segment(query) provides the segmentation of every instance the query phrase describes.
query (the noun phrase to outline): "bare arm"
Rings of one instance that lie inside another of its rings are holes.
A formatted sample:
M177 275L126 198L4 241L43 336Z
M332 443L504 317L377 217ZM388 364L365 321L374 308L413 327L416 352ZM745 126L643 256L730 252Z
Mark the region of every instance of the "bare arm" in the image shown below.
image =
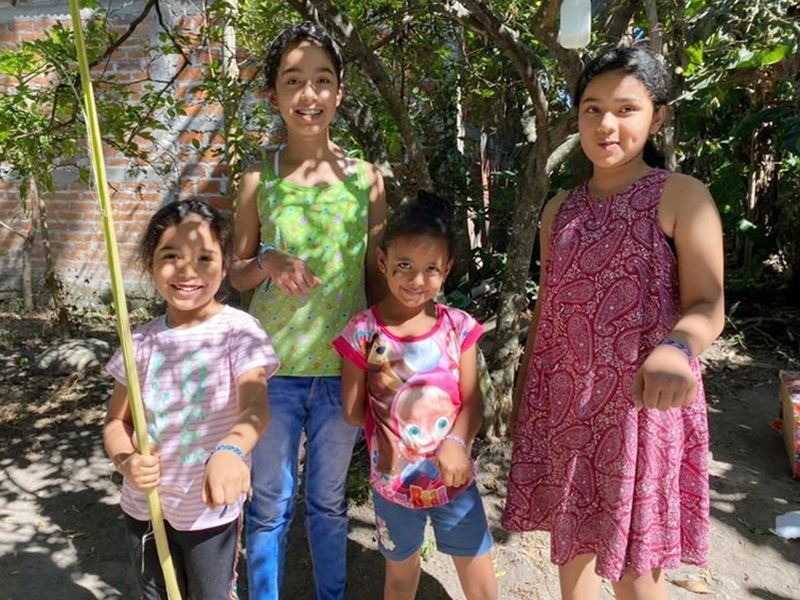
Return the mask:
M361 370L348 360L342 359L342 402L345 421L350 425L358 427L364 425L367 406L366 377L366 372Z
M678 256L678 272L682 315L669 336L687 345L695 356L701 354L721 333L724 327L724 260L722 224L714 202L705 185L690 177L677 175L670 178L665 190L666 202L676 208L667 207L667 211L675 212L673 234Z
M234 257L231 263L230 272L231 285L238 290L243 291L255 288L269 277L275 286L288 295L301 296L308 293L310 289L319 285L321 281L305 261L279 250L274 250L268 253L259 261L258 256L260 233L260 221L257 204L257 194L261 178L260 170L252 169L245 173L237 200L234 222Z
M266 371L264 367L258 367L242 374L237 380L239 416L236 422L229 431L218 443L220 445L231 444L240 448L245 455L250 453L267 427L269 419L269 406L267 394ZM202 494L202 501L212 506L232 504L244 493L250 489L250 471L244 461L232 451L218 451L213 454L206 467L206 474Z
M704 185L692 178L682 175L672 175L666 184L660 208L661 225L667 235L672 234L677 251L681 309L681 316L669 336L687 346L694 357L700 354L718 337L724 327L723 258L722 227L714 202ZM633 398L636 406L665 410L683 406L695 400L697 393L697 379L687 358L682 351L672 346L660 344L648 355L637 373L634 383Z
M377 260L377 250L380 245L387 221L387 209L384 184L381 173L374 165L365 164L370 182L369 214L368 225L369 229L365 261L366 277L366 290L368 302L371 306L381 300L386 292L385 279L379 271Z
M516 428L521 398L527 379L529 365L535 342L535 338L540 315L543 293L545 288L546 268L550 247L550 239L552 228L552 223L556 214L566 198L566 192L562 192L551 199L544 207L540 223L540 260L539 293L529 325L528 334L520 366L522 372L518 375L512 399L512 408L509 431L513 437Z
M258 268L256 257L258 252L260 235L260 221L257 208L257 193L261 175L257 169L251 169L244 173L237 198L234 219L234 235L233 256L230 267L229 276L231 284L234 288L240 291L250 290L261 284L267 277L267 273Z
M465 484L471 475L472 466L469 455L474 439L481 427L483 411L483 404L478 382L477 355L477 343L462 353L459 366L459 385L462 403L460 412L448 434L462 439L466 443L466 448L462 447L458 442L452 439L445 439L440 446L436 458L437 466L441 473L443 483L449 487L457 487Z
M113 390L104 422L103 435L105 448L116 469L138 489L145 490L157 487L160 482L160 465L158 455L144 456L138 453L134 440L134 431L127 394L127 387L115 381Z

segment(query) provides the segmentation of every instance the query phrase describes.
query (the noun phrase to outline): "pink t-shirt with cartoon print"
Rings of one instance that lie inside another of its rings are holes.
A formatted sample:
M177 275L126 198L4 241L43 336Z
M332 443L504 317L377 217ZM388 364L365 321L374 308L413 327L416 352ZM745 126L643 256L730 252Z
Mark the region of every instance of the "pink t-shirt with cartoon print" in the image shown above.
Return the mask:
M264 366L269 378L280 366L267 335L253 316L226 305L219 313L200 324L186 329L169 329L163 316L139 327L133 334L133 344L150 442L160 453L161 483L158 489L164 516L173 528L184 531L207 529L233 521L239 516L245 497L225 509L208 507L200 500L206 462L210 452L229 431L239 417L237 379L247 371ZM150 517L145 493L137 489L125 479L123 483L121 506L125 513L138 520L148 521ZM105 369L122 385L127 385L121 350L117 350Z
M400 338L388 330L373 307L354 316L333 344L342 357L367 373L368 407L365 424L365 434L370 454L370 483L373 489L389 501L411 508L430 508L446 504L472 483L472 477L460 488L445 487L435 463L436 451L444 438L450 431L461 409L462 402L459 384L461 354L477 342L483 331L481 325L465 312L439 304L437 322L429 332L421 336Z

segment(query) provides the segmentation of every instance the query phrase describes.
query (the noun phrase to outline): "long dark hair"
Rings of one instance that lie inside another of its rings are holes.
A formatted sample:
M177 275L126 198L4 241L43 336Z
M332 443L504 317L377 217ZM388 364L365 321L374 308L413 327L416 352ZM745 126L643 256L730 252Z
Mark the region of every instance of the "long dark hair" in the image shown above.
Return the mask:
M575 106L579 107L582 96L591 80L601 74L613 71L622 71L634 77L642 83L647 90L655 110L665 106L670 99L671 85L670 77L666 67L652 51L642 46L620 48L609 48L601 52L591 60L583 70L578 79L575 92ZM664 155L660 152L652 140L648 139L644 149L643 158L648 166L663 168L666 163Z
M164 231L171 226L180 224L191 214L196 214L208 223L213 235L219 243L222 251L223 266L227 268L231 254L232 240L232 230L229 220L222 215L217 209L205 202L195 199L190 199L183 201L174 201L167 204L158 210L150 220L140 240L138 258L143 269L148 270L152 267L155 251Z
M264 66L265 86L267 90L271 90L275 87L280 61L284 54L304 41L309 40L319 44L327 53L334 66L338 83L342 82L344 65L341 53L337 45L327 31L311 21L307 21L300 24L292 26L286 29L274 39L267 53Z
M435 194L423 190L419 192L416 198L402 205L390 218L383 236L381 247L385 252L393 240L403 237L426 236L446 242L448 257L452 257L454 246L453 219L453 210L451 204L446 200Z

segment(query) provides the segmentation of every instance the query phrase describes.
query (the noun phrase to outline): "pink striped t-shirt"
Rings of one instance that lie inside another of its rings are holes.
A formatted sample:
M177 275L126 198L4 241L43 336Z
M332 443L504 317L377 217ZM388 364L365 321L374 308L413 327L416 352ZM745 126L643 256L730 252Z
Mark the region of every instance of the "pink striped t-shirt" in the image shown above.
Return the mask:
M176 530L201 530L228 523L238 518L244 499L244 495L221 516L222 508L209 508L200 501L205 461L210 451L229 431L238 418L239 412L236 381L244 372L265 366L269 378L280 366L267 335L253 316L226 305L220 312L201 324L185 329L169 329L163 316L139 327L133 334L133 343L150 443L161 455L161 483L159 493L165 520ZM145 494L124 480L121 503L122 511L136 519L146 521L150 518ZM127 385L121 351L117 350L107 366L108 371L120 384Z

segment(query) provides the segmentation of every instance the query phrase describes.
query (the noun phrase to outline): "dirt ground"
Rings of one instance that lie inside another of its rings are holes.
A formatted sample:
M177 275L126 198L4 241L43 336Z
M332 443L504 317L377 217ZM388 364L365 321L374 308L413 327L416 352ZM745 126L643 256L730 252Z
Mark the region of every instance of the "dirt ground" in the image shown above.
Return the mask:
M33 371L34 357L55 338L48 315L19 315L0 308L0 599L44 599L137 598L137 592L128 559L118 501L119 480L103 452L101 437L102 414L111 386L99 367L70 377ZM747 598L787 600L800 598L800 543L785 542L769 532L777 515L800 508L800 481L791 480L782 438L768 427L777 410L777 373L780 368L798 367L797 356L774 345L748 343L746 348L730 339L717 344L704 356L712 438L711 488L712 512L711 556L707 570L687 567L669 574L670 598L684 600L708 593L713 598L737 600ZM486 508L497 544L493 553L502 599L558 599L557 574L549 562L549 542L547 534L508 534L499 527L510 449L508 443L479 447L477 461ZM350 509L351 527L348 551L349 599L380 599L383 564L376 545L371 506L352 504ZM449 560L430 546L425 552L419 599L463 598ZM292 531L284 597L291 599L311 598L309 559L300 515ZM103 338L115 345L113 325L108 317L87 315L79 336ZM245 577L240 578L241 596L247 598ZM614 598L609 585L605 585L602 598Z

